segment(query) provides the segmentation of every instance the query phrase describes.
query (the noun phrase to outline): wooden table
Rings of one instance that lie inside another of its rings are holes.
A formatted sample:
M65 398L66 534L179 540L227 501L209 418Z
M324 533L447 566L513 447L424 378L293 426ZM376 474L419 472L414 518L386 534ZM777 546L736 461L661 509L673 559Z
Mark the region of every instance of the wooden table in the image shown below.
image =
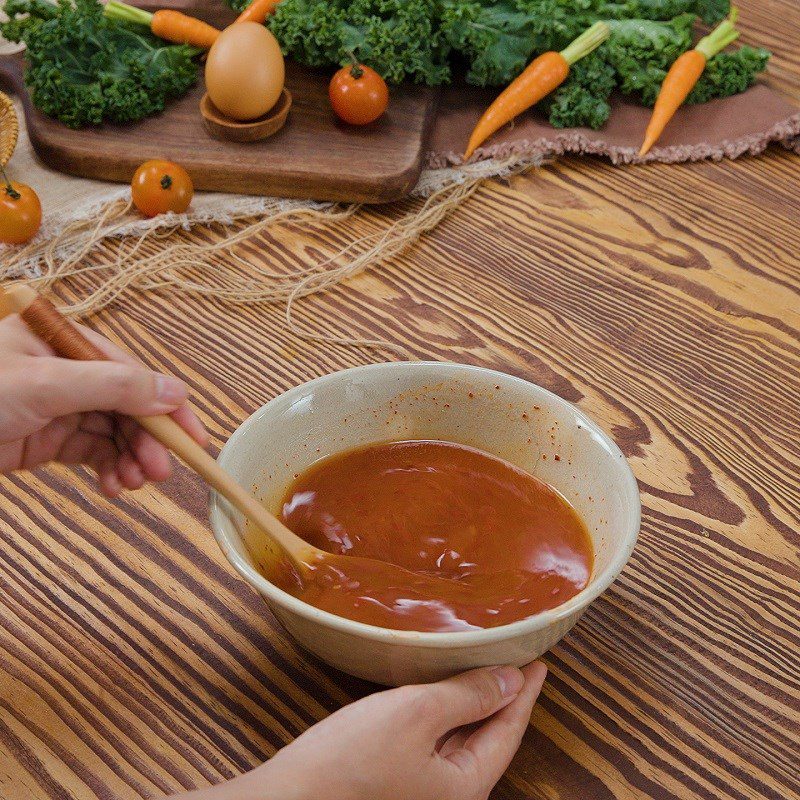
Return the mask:
M798 281L800 159L775 148L762 159L619 170L594 159L566 159L504 184L492 182L404 258L300 304L299 320L320 332L383 338L405 345L414 356L485 365L525 377L578 404L615 436L640 480L644 510L640 541L622 576L546 659L551 672L518 756L492 796L497 800L635 798L799 798L800 733L800 552ZM206 490L182 468L166 486L142 490L113 503L98 497L88 476L52 469L0 480L0 798L23 800L147 797L219 781L260 762L326 714L374 689L309 659L278 629L262 601L232 571L206 528ZM128 299L93 320L95 327L130 347L149 365L185 376L217 447L257 406L297 383L332 370L381 358L373 352L311 344L286 331L280 307L233 308L195 299L148 296ZM771 82L797 99L800 94L800 14L791 0L746 4L747 38L774 48ZM292 227L245 250L256 264L299 264L314 244ZM349 235L374 229L374 216L354 222Z

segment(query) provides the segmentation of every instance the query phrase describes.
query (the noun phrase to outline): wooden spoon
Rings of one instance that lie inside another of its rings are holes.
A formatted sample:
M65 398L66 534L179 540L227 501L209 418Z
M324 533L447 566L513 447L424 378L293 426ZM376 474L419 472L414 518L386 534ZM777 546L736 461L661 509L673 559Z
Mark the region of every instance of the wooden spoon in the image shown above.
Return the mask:
M264 508L253 495L244 489L198 444L168 415L134 417L136 421L164 446L178 456L202 478L228 500L231 504L272 538L286 553L303 574L308 572L309 566L323 558L340 558L319 549L304 541ZM76 360L107 360L106 356L73 325L46 299L27 286L19 284L7 289L0 288L0 318L16 311L36 335L49 344L59 356Z

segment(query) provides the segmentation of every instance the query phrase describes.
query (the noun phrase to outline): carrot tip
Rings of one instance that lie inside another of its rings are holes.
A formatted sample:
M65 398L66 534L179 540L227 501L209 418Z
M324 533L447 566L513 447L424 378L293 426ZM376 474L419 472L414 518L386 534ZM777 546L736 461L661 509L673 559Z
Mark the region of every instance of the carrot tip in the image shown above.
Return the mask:
M657 139L649 136L647 136L643 142L640 149L638 154L640 157L646 155L650 151L652 147L655 143Z

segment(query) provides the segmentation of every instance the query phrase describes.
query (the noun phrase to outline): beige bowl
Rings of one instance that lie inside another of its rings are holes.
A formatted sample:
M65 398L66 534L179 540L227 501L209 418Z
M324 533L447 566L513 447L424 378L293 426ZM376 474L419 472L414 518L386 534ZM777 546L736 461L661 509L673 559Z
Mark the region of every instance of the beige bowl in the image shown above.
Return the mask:
M394 685L435 680L469 668L508 663L523 665L544 653L568 632L591 602L611 584L630 557L639 529L641 508L637 483L624 457L612 440L577 408L548 391L523 380L483 368L433 362L375 364L327 375L295 388L267 403L235 432L220 454L219 462L243 485L255 490L270 509L277 512L283 492L294 477L319 458L363 444L404 439L439 439L472 446L506 459L557 488L577 508L592 535L595 551L594 572L586 588L562 605L513 624L477 631L434 633L396 631L347 620L310 606L268 582L253 566L268 557L264 542L219 495L212 494L211 523L217 540L236 570L265 597L275 616L304 648L340 670L381 684Z

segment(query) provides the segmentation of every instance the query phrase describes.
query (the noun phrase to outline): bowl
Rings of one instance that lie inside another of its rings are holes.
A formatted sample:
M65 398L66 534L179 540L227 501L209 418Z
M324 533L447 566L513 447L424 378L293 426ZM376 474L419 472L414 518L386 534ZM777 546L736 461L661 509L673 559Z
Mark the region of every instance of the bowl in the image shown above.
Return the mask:
M264 115L254 120L244 121L237 121L230 118L220 112L210 99L208 93L204 94L200 102L200 109L206 131L214 138L244 143L260 141L273 135L284 127L292 104L292 94L284 87L275 106Z
M220 464L245 486L254 490L272 512L278 512L283 494L295 476L320 458L357 446L393 440L434 439L465 444L501 457L554 486L574 505L586 524L593 542L596 561L587 587L562 605L514 623L477 631L441 632L396 631L352 621L315 608L271 584L256 568L273 557L269 543L216 493L211 494L211 525L221 548L239 574L265 598L277 620L302 647L339 670L386 686L437 680L466 669L499 664L524 665L547 651L573 627L590 603L609 587L630 557L639 531L641 506L636 480L622 453L606 433L576 407L552 393L525 380L483 368L441 362L402 362L368 365L326 375L292 389L264 405L237 429L219 455Z

